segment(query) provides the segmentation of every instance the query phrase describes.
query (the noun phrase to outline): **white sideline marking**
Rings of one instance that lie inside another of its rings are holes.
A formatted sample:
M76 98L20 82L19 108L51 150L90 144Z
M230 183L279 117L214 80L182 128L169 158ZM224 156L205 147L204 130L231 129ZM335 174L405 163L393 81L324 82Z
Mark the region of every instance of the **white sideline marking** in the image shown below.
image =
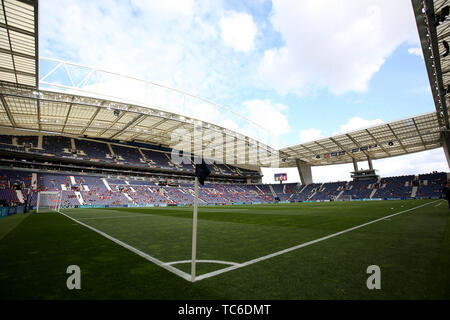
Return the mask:
M212 263L216 264L235 265L241 265L238 263L226 261L216 260L196 260L197 263ZM191 260L182 260L180 261L169 262L165 264L167 265L182 264L186 263L190 263L193 261Z
M188 281L191 279L191 275L186 273L159 260L133 247L107 234L97 229L75 219L65 214L58 210L59 213L85 227L101 235L106 238L127 249L153 263L175 274Z
M441 202L439 203L433 207L437 207L441 205L443 203Z
M424 206L434 203L441 200L438 200L424 204L408 209L380 218L376 219L360 225L346 229L336 233L314 240L295 246L286 249L270 254L235 265L198 276L194 279L197 281L212 277L223 273L247 266L255 263L275 257L307 246L335 237L340 235L363 227L392 217L406 212L411 211Z

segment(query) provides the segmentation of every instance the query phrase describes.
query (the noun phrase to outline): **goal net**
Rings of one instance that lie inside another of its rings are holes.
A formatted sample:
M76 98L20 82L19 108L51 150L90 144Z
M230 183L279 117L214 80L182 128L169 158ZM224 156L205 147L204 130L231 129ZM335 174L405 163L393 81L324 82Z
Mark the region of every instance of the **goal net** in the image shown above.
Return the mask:
M342 195L336 199L334 200L337 201L352 201L352 196L350 195Z
M62 193L59 191L40 191L42 192L38 192L37 198L37 202L36 211L38 214L40 212L59 211L61 206L61 197Z

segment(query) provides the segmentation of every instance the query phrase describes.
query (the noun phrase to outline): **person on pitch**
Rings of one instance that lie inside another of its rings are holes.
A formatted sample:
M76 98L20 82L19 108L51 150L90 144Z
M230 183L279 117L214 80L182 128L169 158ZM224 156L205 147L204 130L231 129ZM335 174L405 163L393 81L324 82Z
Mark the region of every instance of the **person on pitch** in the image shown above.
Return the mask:
M444 186L443 191L443 198L447 200L449 207L450 210L450 181L447 181L447 184Z

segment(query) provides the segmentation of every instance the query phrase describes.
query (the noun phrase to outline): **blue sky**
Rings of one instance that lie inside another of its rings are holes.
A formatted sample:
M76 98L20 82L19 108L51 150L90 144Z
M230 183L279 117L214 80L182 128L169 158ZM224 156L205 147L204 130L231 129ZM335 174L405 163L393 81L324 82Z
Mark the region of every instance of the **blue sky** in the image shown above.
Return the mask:
M40 55L97 67L157 82L207 98L240 113L268 129L271 145L282 147L409 116L433 111L434 107L410 1L370 0L283 1L279 0L230 1L206 0L127 1L45 0L40 3ZM393 158L388 167L381 159L378 163L381 176L436 170L449 170L441 149L419 155ZM183 112L239 130L244 128L225 115L199 108ZM348 165L335 168L314 168L313 172L315 181L348 180ZM298 181L294 170L289 175L290 181ZM272 179L269 172L265 178Z

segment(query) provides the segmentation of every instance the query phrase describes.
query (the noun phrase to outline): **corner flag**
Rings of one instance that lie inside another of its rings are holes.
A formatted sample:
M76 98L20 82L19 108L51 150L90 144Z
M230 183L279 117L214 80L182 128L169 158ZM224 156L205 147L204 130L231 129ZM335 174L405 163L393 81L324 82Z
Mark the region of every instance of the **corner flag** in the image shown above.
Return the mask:
M192 244L192 249L191 272L191 281L194 282L196 274L196 258L197 236L197 223L198 207L199 189L198 184L204 185L205 179L209 176L211 172L203 159L202 160L202 164L195 164L195 189L194 193L195 195L194 200L193 221Z
M196 164L195 167L195 175L198 179L200 184L203 185L204 185L205 180L211 173L210 169L209 168L206 164L204 160L202 158L202 163L200 164Z

